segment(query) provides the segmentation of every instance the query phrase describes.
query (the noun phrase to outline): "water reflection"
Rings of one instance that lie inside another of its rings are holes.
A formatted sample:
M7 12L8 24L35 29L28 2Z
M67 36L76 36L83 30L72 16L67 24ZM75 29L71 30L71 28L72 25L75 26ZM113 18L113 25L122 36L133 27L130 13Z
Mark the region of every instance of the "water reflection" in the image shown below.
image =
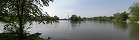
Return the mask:
M114 26L115 28L124 32L128 32L130 38L128 39L135 40L139 40L139 24L137 23L132 23L120 22L114 22Z
M15 33L0 33L0 40L22 40L18 38L20 37ZM44 39L39 37L40 34L36 33L34 34L29 35L25 37L24 36L24 40L46 40ZM23 38L22 37L22 39L23 39Z
M94 21L92 22L99 23L106 24L109 23L113 23L110 21Z
M126 22L115 22L113 23L114 25L113 26L119 30L121 30L125 32L128 28L128 26Z
M42 33L44 37L43 38L47 37L48 35L52 37L52 40L139 40L139 24L135 23L131 23L119 22L104 22L100 21L102 22L96 21L61 21L58 23L51 24L45 25L47 24L41 24L39 25L35 24L36 28L35 28L30 31L36 32L36 31L35 31L33 30L38 30L37 31L38 32L41 32ZM16 38L16 35L15 34L11 35L2 33L0 35L0 40L8 40L10 38L14 38L16 40L15 36ZM35 35L37 34L32 34ZM30 35L32 35L31 33ZM31 38L30 36L29 38ZM53 26L50 26L51 25ZM39 30L40 29L42 30ZM4 38L6 39L3 39Z
M30 27L25 28L27 27L25 27L21 29L20 30L24 30L22 31L24 32L20 33L19 28L19 25L18 27L16 22L14 23L8 23L5 25L0 26L1 28L2 30L3 28L3 32L0 33L0 40L46 40L42 38L39 36L43 33L37 33L31 34L26 30L32 28ZM4 24L6 23L1 23ZM48 40L50 39L49 37ZM25 26L25 25L24 24L24 26Z
M129 24L130 34L131 38L134 40L139 40L139 24L135 23L129 23L128 26Z
M82 21L70 21L71 27L74 29L76 29L78 26L79 28Z

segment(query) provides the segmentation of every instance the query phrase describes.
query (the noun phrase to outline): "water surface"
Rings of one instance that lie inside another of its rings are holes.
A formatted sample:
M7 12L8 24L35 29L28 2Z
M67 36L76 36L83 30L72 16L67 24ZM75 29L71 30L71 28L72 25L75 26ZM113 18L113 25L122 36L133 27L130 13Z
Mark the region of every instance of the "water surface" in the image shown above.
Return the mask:
M71 22L67 20L60 20L59 23L47 24L41 24L35 23L31 26L32 28L28 30L32 33L34 33L38 32L42 33L42 36L41 37L45 38L49 36L52 37L52 40L139 40L139 24L135 23L127 23L111 22L104 22L92 21L76 22ZM0 24L2 24L1 22ZM2 28L1 26L0 28Z

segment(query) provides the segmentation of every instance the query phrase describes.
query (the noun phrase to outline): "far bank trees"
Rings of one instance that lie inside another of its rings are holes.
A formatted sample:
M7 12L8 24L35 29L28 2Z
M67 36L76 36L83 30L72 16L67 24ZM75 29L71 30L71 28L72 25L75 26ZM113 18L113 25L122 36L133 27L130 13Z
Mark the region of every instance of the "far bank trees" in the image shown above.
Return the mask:
M82 20L80 16L74 15L73 14L70 18L71 21L81 21Z
M128 18L128 13L126 12L122 12L124 13L118 13L114 14L114 21L125 22L126 22L126 21Z

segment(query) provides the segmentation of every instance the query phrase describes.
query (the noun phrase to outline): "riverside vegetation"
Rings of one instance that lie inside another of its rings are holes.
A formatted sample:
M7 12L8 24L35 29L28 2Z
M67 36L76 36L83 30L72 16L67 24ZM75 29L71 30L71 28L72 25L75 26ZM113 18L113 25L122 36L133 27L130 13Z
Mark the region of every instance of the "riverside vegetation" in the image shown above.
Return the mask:
M32 27L25 27L25 24L28 23L31 25L32 25L32 22L44 23L44 24L48 23L52 23L57 21L58 19L59 21L59 17L55 16L54 17L50 17L47 13L45 14L43 14L40 7L47 6L49 6L49 2L53 2L53 0L0 0L0 21L1 21L7 24L4 27L4 32L2 33L0 33L0 40L46 40L38 36L42 34L41 33L37 33L33 34L28 33L25 29L29 29ZM79 16L75 15L72 15L69 19L72 21L79 21L90 20L105 21L113 21L126 22L128 20L131 22L135 22L139 21L139 3L134 3L133 5L129 7L130 12L129 10L129 12L124 11L126 12L118 13L114 14L114 16L107 17L107 16L91 17L83 17L83 18ZM52 38L48 37L48 40Z
M72 15L70 18L71 21L79 21L86 20L90 20L103 21L114 21L121 22L125 22L130 21L128 22L133 22L137 23L139 20L139 3L134 3L133 5L129 7L130 12L129 10L129 12L123 11L125 12L119 13L119 12L115 14L112 15L114 16L108 16L110 17L106 16L90 17L84 17L80 18L82 17L76 15Z
M7 24L4 26L4 30L3 33L0 33L0 40L46 40L38 36L42 34L40 33L31 34L26 30L32 28L30 27L26 27L25 24L29 23L31 26L33 21L34 23L34 21L40 23L45 23L43 24L48 23L50 23L55 22L58 18L57 16L51 17L46 13L47 14L43 14L41 8L41 7L48 6L49 6L49 3L54 1L52 0L0 0L0 21L4 22L5 23ZM47 38L50 39L50 37Z

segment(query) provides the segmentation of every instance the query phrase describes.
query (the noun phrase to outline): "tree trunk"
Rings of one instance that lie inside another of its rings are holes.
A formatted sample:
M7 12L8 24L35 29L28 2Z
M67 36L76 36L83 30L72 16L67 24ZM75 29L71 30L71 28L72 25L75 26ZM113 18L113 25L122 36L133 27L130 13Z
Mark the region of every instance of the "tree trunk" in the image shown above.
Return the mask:
M19 20L18 19L19 25L18 23L19 27L19 34L18 32L19 39L17 40L24 40L23 37L23 31L22 18L22 12L20 15L20 6L19 1L21 0L17 0L17 16Z

